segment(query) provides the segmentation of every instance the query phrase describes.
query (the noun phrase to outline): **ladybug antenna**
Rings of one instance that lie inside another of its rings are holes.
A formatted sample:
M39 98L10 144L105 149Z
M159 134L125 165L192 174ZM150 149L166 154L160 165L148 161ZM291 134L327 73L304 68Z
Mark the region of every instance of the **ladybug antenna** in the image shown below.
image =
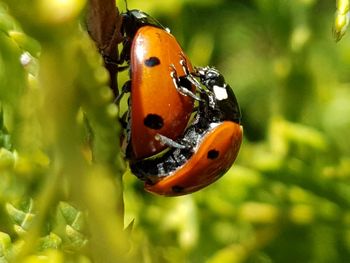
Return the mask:
M127 0L124 0L125 6L126 7L126 11L129 11L128 7Z

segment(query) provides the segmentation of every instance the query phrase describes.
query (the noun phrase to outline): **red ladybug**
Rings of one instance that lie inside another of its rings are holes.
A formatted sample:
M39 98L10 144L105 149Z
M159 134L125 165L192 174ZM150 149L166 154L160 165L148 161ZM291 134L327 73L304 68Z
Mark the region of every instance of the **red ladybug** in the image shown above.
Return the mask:
M176 196L191 193L201 189L219 179L231 166L235 160L239 151L242 140L243 130L240 124L241 114L236 98L230 86L226 84L222 75L214 68L207 67L203 68L199 68L195 74L200 80L200 84L195 85L199 88L200 96L200 100L196 116L192 124L187 128L183 137L175 141L158 134L158 140L171 148L164 155L135 162L131 162L130 166L133 173L141 179L145 181L145 189L152 193L168 196ZM184 78L192 83L197 82L194 78L187 74Z
M128 146L127 153L127 157L133 160L137 160L145 158L160 152L167 147L156 139L156 135L160 134L174 140L183 135L193 110L193 102L195 86L188 81L182 82L180 78L187 74L182 65L187 62L189 72L193 71L191 64L178 43L174 37L154 19L139 10L131 10L124 14L124 22L122 27L126 36L122 53L121 58L129 63L130 67L130 76L131 80L124 85L123 90L131 92L128 128L129 132L127 142Z

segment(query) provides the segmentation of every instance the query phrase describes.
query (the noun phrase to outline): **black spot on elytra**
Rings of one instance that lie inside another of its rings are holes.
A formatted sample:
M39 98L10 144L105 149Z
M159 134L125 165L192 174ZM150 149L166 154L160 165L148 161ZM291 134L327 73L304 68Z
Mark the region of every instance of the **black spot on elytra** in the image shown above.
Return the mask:
M172 191L175 193L182 193L184 191L184 187L177 185L173 186L172 187Z
M214 149L213 149L209 151L208 150L207 157L209 159L216 159L219 155L219 151L218 151Z
M144 125L149 128L156 130L158 130L162 128L164 124L163 118L160 116L156 114L149 114L145 117L144 121Z
M155 57L151 57L147 59L144 62L144 64L148 67L152 67L156 66L160 64L160 62L159 58Z

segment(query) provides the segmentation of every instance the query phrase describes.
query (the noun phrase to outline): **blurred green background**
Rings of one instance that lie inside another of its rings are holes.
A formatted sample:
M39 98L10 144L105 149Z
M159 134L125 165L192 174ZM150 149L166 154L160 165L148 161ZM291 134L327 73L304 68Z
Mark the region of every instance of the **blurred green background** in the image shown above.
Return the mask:
M134 221L132 232L123 232L113 228L113 216L110 212L119 197L110 188L117 173L124 169L122 162L113 160L115 154L120 156L117 136L115 151L109 140L100 139L105 135L113 137L118 132L110 105L112 99L106 88L106 75L95 51L79 25L79 13L83 11L84 1L75 1L67 20L45 15L43 1L7 1L10 11L0 1L0 99L2 103L4 120L0 119L0 232L0 262L5 262L24 247L21 242L28 230L33 237L41 237L41 249L26 246L25 260L38 251L55 262L89 262L93 258L98 262L239 262L348 262L350 258L350 39L348 34L339 42L335 42L332 33L336 1L322 0L208 0L128 1L128 9L140 9L150 14L171 30L195 66L212 65L221 71L237 96L243 114L244 139L239 156L235 164L223 178L209 187L191 195L174 198L159 197L144 192L142 183L127 171L124 176L125 226ZM80 107L85 111L99 145L95 153L98 165L84 164L83 158L77 156L77 140L88 137ZM31 219L40 208L45 209L36 233L30 232ZM129 245L127 254L120 252L118 260L106 255L114 255L113 246L122 246ZM23 68L19 63L19 56L28 50L33 59ZM80 188L86 173L92 173L86 196ZM85 208L91 213L84 220L89 230L76 223ZM52 212L49 205L41 205L43 197L49 197L50 202L64 217ZM120 85L128 79L125 72L118 77ZM126 10L124 1L116 1L120 11ZM55 257L45 251L58 248ZM65 85L71 85L74 92L66 92ZM75 231L67 234L67 225ZM49 186L52 180L60 185ZM57 107L50 105L57 99ZM98 244L102 239L104 246Z

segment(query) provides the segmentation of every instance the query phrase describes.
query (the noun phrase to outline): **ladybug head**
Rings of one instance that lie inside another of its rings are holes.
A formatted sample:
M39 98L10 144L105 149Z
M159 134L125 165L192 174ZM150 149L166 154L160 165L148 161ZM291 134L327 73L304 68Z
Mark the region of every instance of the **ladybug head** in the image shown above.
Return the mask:
M123 21L122 28L124 32L128 37L132 38L136 33L138 29L144 26L148 25L164 29L164 27L155 19L146 13L142 11L135 9L133 10L126 10L128 11L122 14L123 18Z
M212 91L213 87L215 86L224 87L225 85L225 80L222 74L216 69L212 67L202 67L204 68L199 68L198 67L197 72L201 81L206 87Z

